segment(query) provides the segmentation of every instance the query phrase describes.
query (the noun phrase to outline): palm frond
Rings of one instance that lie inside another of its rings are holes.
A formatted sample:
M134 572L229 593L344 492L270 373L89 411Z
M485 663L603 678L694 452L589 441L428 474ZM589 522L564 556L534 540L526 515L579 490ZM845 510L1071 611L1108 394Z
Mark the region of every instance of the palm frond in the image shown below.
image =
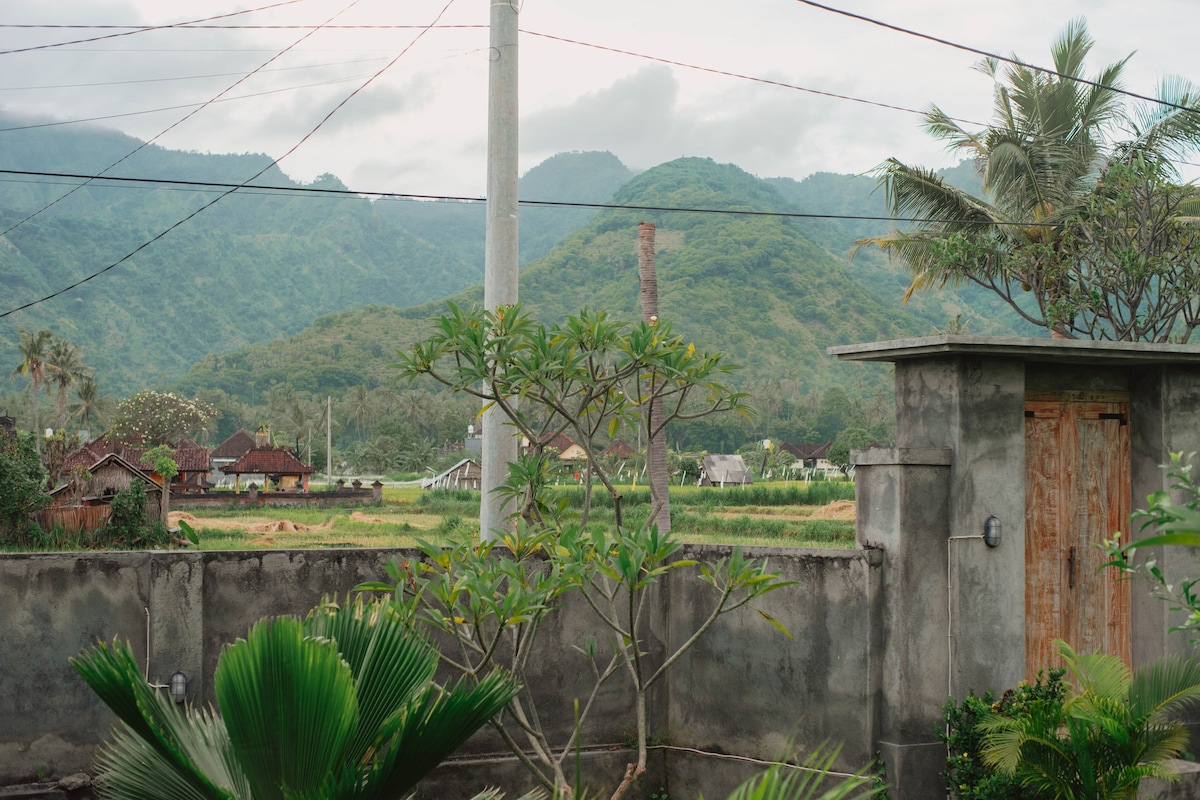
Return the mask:
M446 693L432 686L394 715L384 726L381 749L376 758L376 768L366 780L377 796L398 798L408 791L427 773L456 750L476 731L498 713L516 694L519 688L506 673L495 672L472 687L461 683Z
M263 620L251 628L246 638L224 649L214 679L214 685L232 745L257 800L274 800L311 795L321 789L329 777L342 765L357 723L358 710L353 677L333 642L305 637L301 623L292 617Z
M313 610L303 624L306 635L333 640L354 677L359 713L357 732L346 755L349 761L358 762L375 746L384 722L407 704L434 678L438 656L421 637L408 629L404 622L386 603L374 602L365 603L361 596L342 609L325 602Z
M201 756L206 740L223 741L223 733L211 727L193 731L188 715L162 696L145 681L126 643L114 642L112 647L100 642L87 654L71 659L71 663L89 686L126 726L125 745L114 744L108 751L108 757L119 763L126 758L148 774L173 775L172 783L180 787L177 796L182 798L209 799L232 797L228 789L241 782L225 773L224 788L218 785L198 767L194 756ZM142 742L145 752L141 756L127 750L128 742L136 740ZM146 753L153 753L156 761L152 767Z

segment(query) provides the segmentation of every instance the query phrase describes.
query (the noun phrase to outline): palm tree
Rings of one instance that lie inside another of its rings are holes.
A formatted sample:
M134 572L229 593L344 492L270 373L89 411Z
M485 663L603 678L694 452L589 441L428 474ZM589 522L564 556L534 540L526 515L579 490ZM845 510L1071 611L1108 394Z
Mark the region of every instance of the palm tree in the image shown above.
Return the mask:
M997 60L985 60L976 67L996 80L993 124L981 131L968 131L934 104L924 116L924 129L954 152L973 160L983 180L984 198L946 184L934 171L890 159L876 170L894 215L910 215L922 220L913 229L859 241L859 245L875 244L906 263L914 278L905 299L917 290L974 282L996 293L1026 320L1071 336L1070 319L1054 306L1067 287L1055 260L1065 221L1077 215L1110 167L1120 163L1143 163L1146 177L1176 176L1172 162L1195 150L1200 140L1200 118L1196 89L1181 79L1162 83L1159 98L1172 104L1127 113L1118 89L1128 57L1109 65L1089 79L1084 76L1084 60L1094 45L1082 18L1071 21L1051 48L1055 74L1019 65L1007 65L1002 71ZM1119 132L1128 137L1112 144L1111 137ZM1030 308L1029 291L1038 308Z
M246 636L223 650L213 680L220 713L191 706L181 710L146 683L127 644L101 645L71 662L93 690L125 723L99 757L103 797L127 800L173 797L220 800L250 800L303 797L333 800L401 797L503 707L517 690L510 678L496 672L472 685L444 691L433 682L438 655L410 630L385 603L364 603L360 598L344 610L329 602L317 608L303 621L286 617L259 621Z
M89 431L96 425L101 424L110 404L108 398L101 395L98 383L92 375L82 375L76 388L76 395L78 402L71 405L69 409L72 418Z
M1028 716L1013 717L999 716L983 724L986 739L983 754L985 762L1054 800L1135 800L1141 780L1146 777L1172 778L1174 774L1164 762L1179 755L1189 742L1186 727L1172 715L1200 707L1200 663L1192 659L1164 658L1133 672L1116 656L1101 654L1079 656L1063 641L1058 646L1075 684L1065 703L1045 703L1031 709Z
M30 381L29 389L32 400L33 423L35 434L35 448L40 455L41 449L41 436L39 397L45 374L47 353L54 336L47 328L32 334L22 327L19 331L19 351L23 361L12 371L14 376L28 377Z
M88 374L89 370L84 363L81 349L64 338L55 338L48 349L45 365L51 381L57 387L56 398L56 410L57 426L61 428L68 423L67 389Z

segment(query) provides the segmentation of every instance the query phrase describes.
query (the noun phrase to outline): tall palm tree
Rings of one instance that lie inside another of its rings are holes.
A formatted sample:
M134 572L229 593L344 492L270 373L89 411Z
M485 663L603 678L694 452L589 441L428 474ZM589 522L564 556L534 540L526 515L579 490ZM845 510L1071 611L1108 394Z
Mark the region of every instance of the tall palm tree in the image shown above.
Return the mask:
M1200 663L1193 659L1165 658L1132 672L1118 657L1106 654L1079 656L1066 642L1059 642L1059 648L1075 685L1064 704L1046 703L1031 709L1027 716L1009 717L999 715L984 724L985 740L983 755L985 762L1054 800L1136 800L1141 779L1151 776L1172 779L1173 773L1164 762L1178 756L1188 744L1187 727L1174 715L1200 707Z
M56 424L60 429L68 423L67 389L88 374L89 370L84 363L81 349L64 338L55 338L49 346L45 364L49 379L57 388L55 405L56 411Z
M924 116L924 129L955 153L973 160L983 180L983 198L947 184L934 171L890 159L875 171L894 214L921 219L912 229L861 240L858 245L877 245L904 262L914 276L905 299L918 290L975 282L996 293L1026 320L1070 334L1070 326L1056 322L1053 306L1061 291L1050 268L1065 221L1078 212L1111 165L1142 159L1150 175L1175 175L1173 162L1200 145L1200 109L1195 88L1183 80L1166 81L1159 87L1160 98L1173 105L1127 112L1119 88L1128 57L1105 67L1089 79L1084 72L1084 61L1094 45L1082 18L1070 22L1051 48L1055 74L1016 64L1001 67L997 60L985 59L976 68L995 79L993 124L980 131L968 131L935 104ZM1016 253L1035 254L1024 261L1013 260ZM1038 307L1030 308L1030 291Z
M69 409L72 418L89 431L101 424L110 406L109 399L101 395L98 383L92 375L82 375L76 387L76 397L78 402L71 405Z
M19 331L19 341L18 345L22 360L13 371L14 376L28 377L30 381L29 388L31 399L36 451L40 454L41 450L40 393L45 377L47 356L50 345L54 338L53 332L45 328L35 333L31 333L22 327Z
M259 621L245 637L223 650L213 679L219 712L190 706L181 710L146 682L127 644L100 645L72 662L87 683L124 723L99 758L101 796L120 800L144 800L167 797L220 800L278 800L303 797L329 800L401 797L501 709L517 691L513 681L500 673L445 691L434 683L438 655L385 604L358 601L343 610L329 602L317 608L303 621L288 617Z

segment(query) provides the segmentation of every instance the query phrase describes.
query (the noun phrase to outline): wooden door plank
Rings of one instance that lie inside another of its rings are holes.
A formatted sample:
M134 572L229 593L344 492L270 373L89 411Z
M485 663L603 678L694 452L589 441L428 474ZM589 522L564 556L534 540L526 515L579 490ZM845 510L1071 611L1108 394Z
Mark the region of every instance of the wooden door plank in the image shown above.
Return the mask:
M1063 615L1061 584L1063 576L1060 561L1055 554L1062 548L1057 535L1062 529L1062 487L1057 477L1062 471L1062 449L1059 445L1062 423L1061 404L1038 404L1026 418L1026 593L1026 655L1027 673L1034 674L1054 657L1052 642L1058 635L1057 626Z

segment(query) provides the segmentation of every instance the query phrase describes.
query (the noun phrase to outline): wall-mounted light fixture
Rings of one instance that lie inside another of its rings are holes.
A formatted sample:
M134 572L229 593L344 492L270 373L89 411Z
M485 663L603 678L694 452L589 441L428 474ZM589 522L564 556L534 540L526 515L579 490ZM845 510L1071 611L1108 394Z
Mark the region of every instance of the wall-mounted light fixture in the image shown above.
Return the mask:
M168 684L169 694L172 700L177 704L183 703L187 696L188 680L186 675L182 671L177 671L170 676Z
M994 548L1000 544L1002 537L1002 525L1000 519L994 515L990 515L985 521L984 525L983 538L987 546Z

